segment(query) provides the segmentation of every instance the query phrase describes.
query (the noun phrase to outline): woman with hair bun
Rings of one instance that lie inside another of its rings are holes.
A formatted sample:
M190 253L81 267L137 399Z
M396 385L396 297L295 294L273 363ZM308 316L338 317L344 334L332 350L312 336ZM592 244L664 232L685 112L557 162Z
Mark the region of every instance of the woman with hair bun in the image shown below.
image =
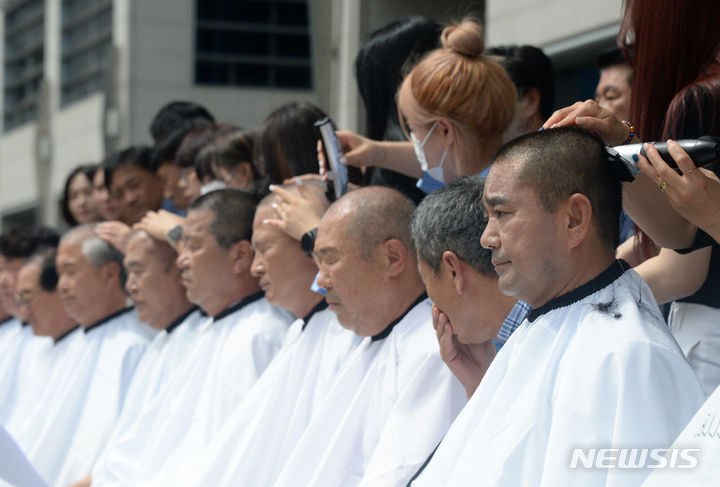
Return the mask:
M475 20L468 19L445 28L441 35L442 47L427 54L405 77L398 95L399 116L405 120L403 124L413 141L415 156L409 143L401 142L375 142L348 131L338 131L348 165L361 166L371 164L418 178L425 175L423 188L428 192L432 189L427 184L427 174L440 183L449 182L460 176L478 174L488 166L491 157L502 143L502 135L512 121L517 94L514 86L502 67L494 60L484 54L482 28Z

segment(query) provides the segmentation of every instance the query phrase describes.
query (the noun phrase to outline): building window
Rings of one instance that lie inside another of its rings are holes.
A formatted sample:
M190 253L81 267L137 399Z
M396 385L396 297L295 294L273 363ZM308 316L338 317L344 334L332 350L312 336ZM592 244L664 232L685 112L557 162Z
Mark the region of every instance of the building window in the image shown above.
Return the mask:
M44 0L20 0L7 2L5 14L4 85L4 130L10 130L36 118L38 107L39 92L43 74L44 10Z
M311 89L312 85L308 8L306 0L262 1L234 0L197 0L195 79L197 84Z
M61 90L61 104L65 105L95 92L103 90L112 60L112 25L113 17L112 0L62 0Z

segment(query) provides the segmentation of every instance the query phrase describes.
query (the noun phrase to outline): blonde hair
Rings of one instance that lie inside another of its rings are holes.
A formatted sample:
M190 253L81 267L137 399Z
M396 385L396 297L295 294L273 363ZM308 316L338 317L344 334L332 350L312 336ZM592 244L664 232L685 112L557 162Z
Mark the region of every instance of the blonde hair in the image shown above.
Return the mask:
M401 96L408 111L424 123L429 123L441 116L456 122L462 136L459 140L459 153L464 155L463 165L467 166L473 162L469 160L482 146L483 140L501 140L502 135L512 122L517 95L514 85L502 67L494 60L484 54L483 28L475 20L465 19L460 23L446 27L441 34L442 47L427 54L410 72L405 79L401 88Z

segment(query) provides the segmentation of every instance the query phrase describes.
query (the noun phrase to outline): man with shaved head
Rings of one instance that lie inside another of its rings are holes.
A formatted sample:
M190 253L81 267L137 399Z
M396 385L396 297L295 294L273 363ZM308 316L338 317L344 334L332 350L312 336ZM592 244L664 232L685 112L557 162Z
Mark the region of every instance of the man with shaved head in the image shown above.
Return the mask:
M139 318L159 332L150 344L137 369L128 391L121 416L105 449L105 456L112 450L113 442L132 426L143 410L157 394L190 351L195 343L201 326L206 320L198 308L187 299L185 289L181 282L180 271L175 264L177 255L167 242L158 240L141 230L135 230L128 236L124 261L127 277L125 288L136 307ZM102 455L98 460L99 465L104 460Z
M498 151L485 184L483 200L489 219L480 243L491 251L500 291L530 303L532 310L489 367L478 388L441 443L427 467L412 485L424 486L611 485L640 485L650 471L646 459L626 457L619 449L667 448L704 399L703 391L664 322L648 286L626 263L614 259L618 239L621 186L610 168L605 147L597 137L578 128L560 128L533 133L511 141ZM599 451L619 452L587 464L577 462ZM637 468L613 468L627 463L638 464Z
M332 387L292 450L274 485L278 486L377 485L400 485L405 483L435 447L466 400L463 388L442 362L432 326L431 305L417 271L415 252L410 237L409 221L414 208L413 203L396 190L380 187L370 187L348 193L330 206L320 223L314 253L319 270L318 285L325 289L329 309L335 313L341 325L363 338L336 378Z
M201 455L186 460L184 465L172 465L161 478L156 479L155 485L215 486L230 485L271 485L294 443L312 417L314 410L326 395L334 377L359 341L359 337L339 324L335 314L329 310L323 296L310 290L317 271L315 263L302 249L300 243L281 230L264 222L276 216L274 205L278 196L270 195L260 202L254 218L252 240L254 255L251 271L259 280L269 302L290 311L297 319L291 326L285 346L225 424L220 434L215 437ZM280 191L294 193L298 188L290 187Z
M114 439L112 448L92 472L93 485L134 485L151 482L166 465L177 465L194 456L219 429L252 387L281 347L290 321L288 315L269 304L250 269L253 257L251 242L253 220L256 204L253 196L243 192L225 189L205 194L191 204L183 228L179 246L180 252L176 261L188 300L201 308L208 316L200 331L195 344L158 394L141 412L130 428Z
M108 437L120 414L127 390L137 365L153 333L149 327L139 321L134 310L126 306L126 297L123 289L125 277L121 253L95 235L95 224L87 224L72 229L61 239L56 259L59 278L57 286L67 314L83 327L85 344L67 377L49 387L42 401L47 407L16 439L47 483L64 485L87 473Z

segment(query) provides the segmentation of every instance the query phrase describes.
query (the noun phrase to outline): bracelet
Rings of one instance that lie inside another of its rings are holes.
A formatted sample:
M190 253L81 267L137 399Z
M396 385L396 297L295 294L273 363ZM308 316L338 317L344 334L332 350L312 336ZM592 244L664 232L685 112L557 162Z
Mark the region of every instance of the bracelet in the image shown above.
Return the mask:
M622 120L622 123L626 125L629 129L629 135L627 139L625 140L624 144L629 144L635 137L636 132L635 127L632 123L626 120Z

